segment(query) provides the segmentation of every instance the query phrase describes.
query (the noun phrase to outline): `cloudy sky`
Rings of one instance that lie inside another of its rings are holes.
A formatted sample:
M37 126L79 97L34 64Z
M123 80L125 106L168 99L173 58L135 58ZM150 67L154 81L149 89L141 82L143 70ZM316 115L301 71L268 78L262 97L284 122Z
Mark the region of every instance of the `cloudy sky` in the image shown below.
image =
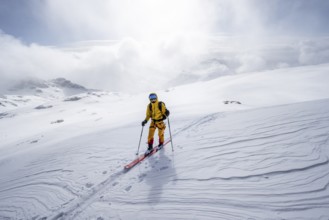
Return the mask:
M10 78L19 78L25 76L33 76L42 78L65 77L79 82L88 86L114 90L130 88L142 89L155 80L162 82L161 86L178 77L184 72L197 68L200 75L200 66L195 67L195 63L200 63L204 57L200 59L214 41L208 40L218 37L226 37L225 43L227 47L236 47L237 41L235 37L246 37L258 43L260 39L276 38L284 36L300 39L326 37L329 33L328 23L329 19L329 0L239 0L235 1L225 0L98 0L89 1L69 0L32 0L28 1L14 0L1 0L0 9L0 60L0 76L3 81ZM227 63L214 67L206 67L212 71L227 72L230 68ZM257 66L268 66L263 57L246 58L257 63ZM136 88L136 83L128 82L126 78L139 81L140 88Z
M228 33L239 34L246 34L251 31L264 32L271 34L296 34L311 35L328 34L329 29L327 25L329 20L329 2L325 0L270 0L266 1L258 0L239 0L235 1L223 0L122 0L98 0L90 1L68 0L33 0L29 1L13 0L1 0L0 9L0 27L2 31L27 43L35 43L49 45L54 45L78 41L120 39L127 37L140 38L157 37L178 32L195 32L224 34Z

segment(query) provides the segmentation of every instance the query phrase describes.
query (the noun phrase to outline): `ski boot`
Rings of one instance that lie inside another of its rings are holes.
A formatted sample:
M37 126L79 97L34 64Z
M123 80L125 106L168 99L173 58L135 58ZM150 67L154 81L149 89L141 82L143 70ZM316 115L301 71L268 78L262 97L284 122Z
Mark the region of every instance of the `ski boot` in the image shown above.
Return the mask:
M148 148L145 153L145 155L147 155L151 153L153 149L153 144L149 144L148 147Z
M160 142L158 146L157 145L157 149L158 151L162 149L163 145L164 144Z

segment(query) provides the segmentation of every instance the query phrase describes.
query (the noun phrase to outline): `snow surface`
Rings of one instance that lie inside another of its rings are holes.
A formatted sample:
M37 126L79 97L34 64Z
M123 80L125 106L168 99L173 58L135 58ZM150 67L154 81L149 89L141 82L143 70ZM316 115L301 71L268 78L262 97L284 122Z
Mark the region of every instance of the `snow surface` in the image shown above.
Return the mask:
M10 106L0 104L0 219L180 219L329 219L329 86L328 63L323 65L300 67L222 77L214 80L177 87L158 92L160 100L164 101L171 112L170 122L173 135L174 153L169 143L164 149L127 172L122 167L134 159L147 104L147 94L136 94L132 95L97 91L57 97L19 96L27 100L24 105ZM17 96L3 94L0 101L17 103ZM144 152L147 133L145 128L140 152ZM48 88L46 94L52 94L54 88ZM170 135L166 129L166 139Z

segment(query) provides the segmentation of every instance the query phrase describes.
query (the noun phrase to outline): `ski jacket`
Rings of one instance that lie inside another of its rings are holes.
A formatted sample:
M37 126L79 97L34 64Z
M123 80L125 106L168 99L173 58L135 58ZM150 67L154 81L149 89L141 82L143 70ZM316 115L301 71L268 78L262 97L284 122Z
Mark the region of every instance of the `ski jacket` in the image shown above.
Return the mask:
M146 116L145 120L147 121L151 118L154 121L161 121L165 119L166 111L166 107L164 103L162 102L161 101L161 105L158 100L154 103L150 103L147 107ZM161 106L161 110L160 108Z

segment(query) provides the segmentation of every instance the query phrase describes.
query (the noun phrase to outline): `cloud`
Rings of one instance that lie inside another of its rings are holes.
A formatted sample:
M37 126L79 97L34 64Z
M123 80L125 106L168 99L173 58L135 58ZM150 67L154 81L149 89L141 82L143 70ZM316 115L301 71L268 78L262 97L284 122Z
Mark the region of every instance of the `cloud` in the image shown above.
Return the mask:
M263 70L267 67L266 62L264 58L255 54L241 54L243 55L238 55L237 59L240 61L240 65L237 69L236 71L239 73L250 72L254 72Z
M326 26L329 15L325 9L329 9L329 3L324 0L316 0L311 2L307 0L293 0L289 1L275 0L271 1L253 0L247 1L239 0L235 1L225 0L140 0L133 1L127 0L96 0L92 2L73 0L59 0L55 1L32 1L30 8L37 8L40 13L33 13L38 26L43 26L44 32L50 33L46 36L56 42L70 42L84 40L124 39L128 37L138 40L152 40L160 38L165 38L172 35L185 33L187 34L200 33L208 35L228 33L232 35L250 35L254 36L269 35L304 35L328 33Z
M271 38L259 40L255 43L253 38L243 38L221 37L209 38L205 36L194 36L178 35L152 42L138 41L132 38L128 38L118 41L97 41L76 43L70 47L47 47L35 44L26 44L9 35L2 33L0 37L0 70L0 81L5 85L7 81L29 77L35 77L43 79L49 79L63 77L88 87L114 91L137 92L163 89L172 86L200 80L209 80L221 76L226 75L291 67L303 65L314 65L328 62L329 54L328 38L312 38L299 40L295 38Z
M263 35L278 36L286 35L287 36L324 36L329 34L328 28L326 28L329 17L328 11L329 7L329 2L325 0L317 0L313 1L303 0L288 0L290 1L276 0L266 1L260 0L256 0L242 1L244 0L230 1L221 0L212 2L216 4L217 11L219 12L216 16L216 32L226 31L234 35L249 35L262 37Z
M299 46L300 48L299 62L303 65L312 65L326 63L329 61L329 43L328 38L323 38L325 39L320 39L317 41L313 41L309 40L301 41Z
M39 8L40 14L36 16L36 20L41 21L46 33L51 33L53 37L49 34L46 36L54 42L68 42L92 40L104 40L113 39L120 40L126 38L133 38L137 40L152 40L160 38L164 38L174 34L189 33L207 33L212 29L212 25L215 24L216 14L213 1L187 0L159 0L155 1L151 0L135 0L137 1L123 0L119 1L113 0L96 0L92 2L73 0L60 0L56 1L39 1L33 2L35 8Z
M228 0L122 0L99 0L91 1L63 0L55 1L31 1L20 3L13 1L6 1L1 4L0 11L0 26L7 33L29 43L61 45L78 41L119 39L132 38L141 41L165 38L178 34L182 35L201 34L205 35L226 34L237 36L246 35L259 37L266 35L314 36L325 35L329 34L329 30L327 27L329 2L325 0L291 0L287 1L281 0L264 1L260 0L238 0L234 1Z
M127 38L119 41L95 41L90 44L86 42L77 43L73 46L69 47L47 47L35 44L28 45L9 35L2 33L0 36L0 46L2 49L0 52L0 79L2 82L11 81L28 77L35 77L43 79L50 79L58 77L64 77L88 87L95 88L105 89L113 91L122 91L133 92L146 90L163 88L167 80L195 61L200 48L196 46L200 43L190 44L187 38L178 36L159 41L148 43L137 41L131 38Z
M2 83L10 79L18 79L26 77L36 77L44 79L64 77L87 87L130 92L161 89L170 86L200 80L208 80L224 75L316 64L326 63L328 59L328 45L325 38L298 36L319 32L325 26L328 16L324 11L328 4L324 1L315 0L313 5L304 0L281 1L277 0L266 2L259 0L244 1L216 0L124 0L120 1L110 0L96 0L92 2L73 0L59 0L55 1L32 1L28 3L30 12L25 11L23 18L30 17L26 34L30 37L11 35L4 32L0 34L0 78ZM39 42L51 42L57 46L42 46ZM293 35L286 39L280 35Z
M70 65L72 69L77 64L72 56L61 51L47 47L36 45L38 44L32 44L28 45L24 44L19 40L9 35L3 34L5 33L0 33L0 46L1 50L0 55L0 70L1 68L0 76L2 80L6 79L8 80L12 80L24 77L43 76L42 78L47 77L53 77L58 76L59 73L65 75L69 73L70 69L66 68Z

